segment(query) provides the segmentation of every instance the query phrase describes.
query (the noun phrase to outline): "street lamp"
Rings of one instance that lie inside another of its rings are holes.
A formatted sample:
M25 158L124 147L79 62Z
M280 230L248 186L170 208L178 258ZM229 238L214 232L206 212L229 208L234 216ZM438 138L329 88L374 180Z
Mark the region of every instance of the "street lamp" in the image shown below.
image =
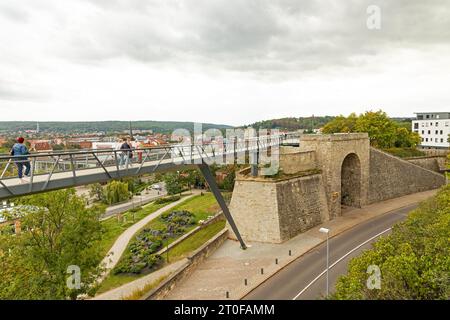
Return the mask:
M328 298L329 292L329 234L330 230L326 228L321 228L320 227L319 232L324 233L327 235L327 241L326 248L327 246L326 253L326 295Z

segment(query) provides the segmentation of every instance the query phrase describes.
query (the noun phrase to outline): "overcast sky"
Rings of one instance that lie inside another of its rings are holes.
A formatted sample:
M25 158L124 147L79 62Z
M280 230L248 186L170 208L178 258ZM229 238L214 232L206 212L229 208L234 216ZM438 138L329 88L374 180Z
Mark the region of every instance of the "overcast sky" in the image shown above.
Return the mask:
M0 0L0 120L180 120L240 125L259 120L289 116L334 115L382 108L392 116L411 116L418 111L450 111L450 4L448 0L321 0L63 0ZM367 29L368 5L377 5L381 10L381 29Z

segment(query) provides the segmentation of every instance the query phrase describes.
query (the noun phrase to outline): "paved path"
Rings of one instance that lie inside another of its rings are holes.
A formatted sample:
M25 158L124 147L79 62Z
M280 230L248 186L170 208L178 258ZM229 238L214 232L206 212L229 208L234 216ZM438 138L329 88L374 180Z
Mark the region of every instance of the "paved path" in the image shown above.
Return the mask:
M125 212L135 207L144 205L159 198L166 196L167 194L165 190L159 191L159 194L157 190L151 190L141 195L134 195L131 200L123 203L107 207L105 211L106 212L102 215L102 219L106 219L113 215Z
M241 250L236 241L228 240L209 257L206 261L199 265L192 275L179 285L168 295L166 299L225 299L227 290L231 299L239 299L243 297L271 276L287 265L326 240L326 236L318 232L319 227L326 227L333 231L331 236L337 235L358 225L368 220L382 215L388 212L417 203L435 194L436 190L432 190L385 201L381 203L373 204L360 209L347 210L342 216L320 225L281 244L249 243L250 247L246 250ZM244 279L248 280L248 286L244 285ZM262 267L264 274L260 275ZM278 258L278 265L274 262ZM291 255L288 254L291 249Z
M326 243L323 243L290 264L263 283L244 298L250 300L263 300L270 299L277 300L306 299L311 300L320 299L326 297ZM405 219L410 211L416 208L418 204L413 204L390 212L362 223L351 229L337 236L330 239L329 244L330 254L329 287L330 293L334 292L336 283L339 276L346 274L349 261L354 257L358 256L364 251L371 248L371 245L381 236L385 236L390 233L392 226L396 223Z
M183 259L168 265L165 267L149 274L143 277L119 287L95 296L92 300L122 300L132 294L137 290L141 290L148 284L150 284L158 280L162 277L167 277L174 272L180 268L184 264L188 263L187 257Z
M130 241L137 232L141 229L148 223L166 211L174 207L192 197L200 193L201 191L193 190L191 195L184 197L177 201L171 203L150 214L136 223L134 224L122 233L115 242L102 262L105 264L106 270L99 279L100 283L108 275L111 269L115 267L123 253L126 249Z

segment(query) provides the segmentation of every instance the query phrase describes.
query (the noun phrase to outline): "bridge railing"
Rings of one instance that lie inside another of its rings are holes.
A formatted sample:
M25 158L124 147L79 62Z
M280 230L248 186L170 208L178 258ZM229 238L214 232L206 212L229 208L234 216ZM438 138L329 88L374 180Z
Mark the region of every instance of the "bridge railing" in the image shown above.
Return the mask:
M171 162L175 164L190 164L196 159L210 159L232 153L241 153L260 149L264 149L281 144L284 140L292 138L292 135L269 135L242 139L238 138L218 141L211 141L205 144L175 144L144 148L134 148L130 151L107 149L95 149L38 153L32 153L25 156L12 156L8 155L0 156L0 188L6 186L3 182L17 177L17 167L22 165L25 174L26 166L30 166L28 178L31 184L36 177L46 175L49 181L56 173L68 172L76 176L76 172L92 169L101 169L109 176L111 171L128 170L134 170L133 174L139 174L141 167L152 162L156 167L163 162Z

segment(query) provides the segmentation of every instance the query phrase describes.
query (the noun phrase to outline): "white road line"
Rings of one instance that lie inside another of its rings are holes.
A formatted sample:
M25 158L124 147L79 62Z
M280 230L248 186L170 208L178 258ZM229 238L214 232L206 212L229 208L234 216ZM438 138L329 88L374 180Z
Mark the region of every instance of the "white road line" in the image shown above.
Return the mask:
M391 230L393 228L389 228L379 233L367 240L360 244L359 245L348 252L343 256L333 263L329 268L330 269L332 268L349 255L363 246L374 239ZM315 278L302 290L291 300L295 300L302 294L312 285L322 276L326 273L326 269L322 272Z

